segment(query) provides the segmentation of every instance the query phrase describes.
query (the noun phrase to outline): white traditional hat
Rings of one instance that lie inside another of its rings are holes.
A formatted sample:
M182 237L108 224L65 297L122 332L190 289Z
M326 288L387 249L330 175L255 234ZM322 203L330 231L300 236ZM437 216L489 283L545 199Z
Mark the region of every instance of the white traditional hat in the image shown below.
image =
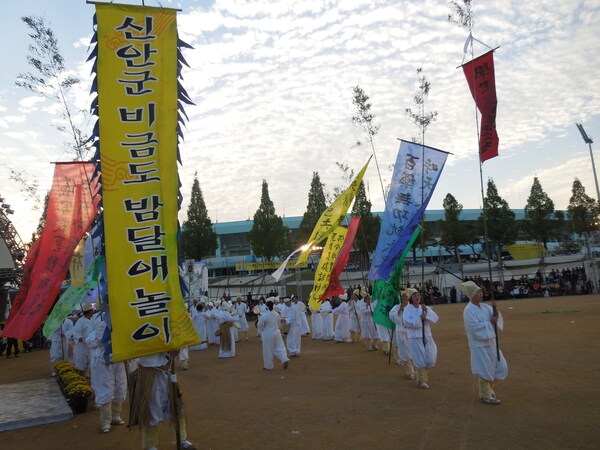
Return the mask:
M360 291L357 289L353 291L353 295L357 295L355 296L360 297Z
M291 298L289 297L285 297L284 300L285 304L286 303L291 301Z
M477 285L477 284L472 281L467 281L459 285L462 292L471 300L473 296L477 291L482 289Z
M413 294L419 292L416 289L412 288L406 288L405 291L408 296L409 300Z
M94 308L91 302L87 301L82 305L82 310L84 313L94 309Z
M339 295L339 299L345 301L347 300L348 296L345 292L344 294Z

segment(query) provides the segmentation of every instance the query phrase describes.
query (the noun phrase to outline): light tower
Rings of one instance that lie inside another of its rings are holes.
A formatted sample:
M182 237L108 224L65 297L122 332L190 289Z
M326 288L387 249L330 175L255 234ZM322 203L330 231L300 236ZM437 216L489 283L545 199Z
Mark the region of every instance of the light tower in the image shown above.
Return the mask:
M588 144L589 148L592 166L595 182L596 191L597 195L597 199L600 203L600 190L597 177L594 160L591 143L592 145L593 140L589 137L581 124L576 124L576 125L583 138L584 142Z

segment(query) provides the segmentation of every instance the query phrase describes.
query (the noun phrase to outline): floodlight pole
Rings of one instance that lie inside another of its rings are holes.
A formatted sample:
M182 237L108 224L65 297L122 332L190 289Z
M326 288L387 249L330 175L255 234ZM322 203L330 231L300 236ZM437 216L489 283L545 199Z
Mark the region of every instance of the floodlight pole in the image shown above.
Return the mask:
M600 203L600 190L597 177L594 160L591 143L592 145L593 140L589 137L581 124L575 123L585 143L587 143L589 147L590 154L595 183L596 191L597 195L597 199Z
M596 270L597 269L596 264L595 251L591 242L591 232L585 232L585 240L592 273L593 278L592 287L595 292L599 292L598 285L599 279L598 281ZM589 148L597 195L598 202L600 202L600 190L596 172L591 144L593 143L592 138L588 136L582 125L575 123L585 143L588 143Z

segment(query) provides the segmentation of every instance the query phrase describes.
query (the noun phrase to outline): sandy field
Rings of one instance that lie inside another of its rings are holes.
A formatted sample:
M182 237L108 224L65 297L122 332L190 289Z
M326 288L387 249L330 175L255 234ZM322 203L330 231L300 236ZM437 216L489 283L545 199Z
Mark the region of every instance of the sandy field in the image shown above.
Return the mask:
M177 373L183 385L188 421L189 439L201 449L554 449L600 449L600 295L499 301L498 305L504 316L505 330L500 336L499 342L509 364L509 377L495 387L502 405L484 405L478 398L476 382L470 371L468 346L462 323L463 304L438 305L434 308L441 319L432 331L438 347L438 365L430 371L430 390L420 389L403 375L405 371L381 352L368 352L363 345L319 341L303 336L301 357L291 359L289 369L262 370L261 343L252 322L248 341L238 343L236 358L219 360L217 347L191 352L189 370ZM109 449L141 449L139 431L115 426L109 434L100 433L99 411L89 409L67 421L0 433L0 450ZM48 350L36 350L17 359L0 358L0 384L50 377ZM165 424L161 429L159 449L174 448L171 430Z

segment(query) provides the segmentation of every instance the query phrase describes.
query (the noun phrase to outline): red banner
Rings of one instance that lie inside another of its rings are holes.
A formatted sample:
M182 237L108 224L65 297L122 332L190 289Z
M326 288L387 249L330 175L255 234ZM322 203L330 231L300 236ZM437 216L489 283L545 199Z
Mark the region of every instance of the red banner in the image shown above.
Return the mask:
M482 116L481 121L479 145L479 154L481 163L498 155L498 149L499 141L496 129L496 117L497 101L495 83L495 77L493 57L493 50L463 65L463 70L476 105Z
M343 245L339 252L331 272L329 284L325 292L321 298L321 301L326 298L338 295L343 294L345 291L340 282L339 278L348 261L353 245L360 221L360 217L352 217Z
M45 227L31 254L27 257L25 269L25 280L12 307L2 335L6 337L13 337L23 340L29 340L44 321L59 294L61 285L65 278L74 250L90 226L97 213L97 205L100 199L96 194L99 186L90 186L90 179L94 170L93 163L56 163L53 182L48 202Z

